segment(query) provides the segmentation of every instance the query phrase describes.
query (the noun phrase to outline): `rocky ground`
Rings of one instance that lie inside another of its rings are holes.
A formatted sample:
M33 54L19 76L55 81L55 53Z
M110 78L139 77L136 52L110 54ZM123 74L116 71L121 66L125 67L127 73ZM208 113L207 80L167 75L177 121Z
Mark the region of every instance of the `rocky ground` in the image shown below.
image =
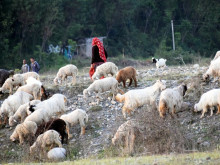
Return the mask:
M78 158L96 157L101 158L109 155L112 156L116 155L111 145L111 139L119 126L126 121L123 117L121 111L122 104L111 100L111 93L105 93L102 95L103 99L97 98L93 95L87 99L83 98L82 93L83 89L87 88L91 82L88 73L88 68L84 68L80 72L77 78L77 83L74 87L70 85L57 87L53 85L54 74L45 74L41 75L41 79L47 90L52 94L57 92L64 94L68 97L68 112L72 111L78 108L86 110L89 116L89 123L87 124L86 133L84 136L79 136L80 132L80 126L71 127L71 132L74 136L69 142L69 144L64 146L68 152L68 156L67 160L72 160ZM138 88L143 88L154 84L155 80L160 79L166 80L167 87L173 87L183 83L181 82L187 83L188 89L187 93L184 99L185 103L185 107L178 112L179 117L172 119L167 115L166 121L172 120L176 121L184 132L184 137L188 140L190 144L187 150L207 150L217 148L219 148L220 136L220 127L219 116L214 115L210 118L208 112L203 119L200 119L200 113L198 114L193 112L193 106L199 99L202 93L214 88L218 88L219 86L218 82L214 82L206 83L201 80L201 75L206 71L207 67L200 67L191 65L183 66L170 66L164 69L156 70L154 65L140 65L138 68ZM28 154L28 145L20 146L9 141L9 138L13 130L6 128L0 128L0 160L4 162L16 162L18 161L27 162L34 159ZM131 87L124 89L120 86L125 92L134 88L133 83ZM140 114L141 112L138 108L137 112ZM130 117L135 118L136 114ZM2 98L1 104L4 99Z

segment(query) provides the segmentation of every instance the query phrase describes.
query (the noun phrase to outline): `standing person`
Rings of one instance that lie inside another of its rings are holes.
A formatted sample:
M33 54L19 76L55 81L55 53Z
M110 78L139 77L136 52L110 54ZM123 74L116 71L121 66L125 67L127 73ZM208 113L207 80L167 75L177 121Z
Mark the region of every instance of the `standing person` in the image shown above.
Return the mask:
M104 47L102 42L97 38L95 38L97 37L93 38L92 43L92 52L91 67L89 73L91 79L92 79L92 75L94 74L97 67L98 66L106 62L107 61L107 57L108 57L107 53Z
M22 73L30 72L29 71L29 66L30 65L26 64L26 60L24 58L23 60L23 64L21 69Z
M37 60L36 62L34 58L30 58L31 64L31 68L32 72L34 72L38 73L40 69L40 67L38 63L37 64Z

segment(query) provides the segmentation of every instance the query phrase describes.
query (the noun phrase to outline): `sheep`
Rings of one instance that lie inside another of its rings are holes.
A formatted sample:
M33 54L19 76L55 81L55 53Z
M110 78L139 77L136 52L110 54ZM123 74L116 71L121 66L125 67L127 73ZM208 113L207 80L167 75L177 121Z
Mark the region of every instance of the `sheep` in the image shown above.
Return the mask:
M47 92L46 92L45 88L42 83L43 82L41 82L33 77L28 77L27 81L26 79L26 83L27 85L38 84L40 87L41 85L41 94L43 98L43 99L47 99L49 97L49 93Z
M33 96L25 92L21 91L20 91L10 96L6 99L4 101L1 106L0 113L1 121L1 123L4 118L4 122L2 123L6 124L7 123L7 119L12 116L14 115L14 114L20 106L21 105L26 103L32 100L33 100Z
M119 127L114 136L112 139L112 143L115 147L115 145L119 145L121 143L125 143L125 149L126 149L129 154L130 152L130 154L134 152L134 146L136 137L139 136L140 132L137 125L137 121L133 120L128 120Z
M76 81L76 77L78 73L78 70L76 66L71 64L67 65L63 67L60 68L54 80L55 86L56 84L57 86L60 79L62 85L62 81L63 81L68 77L66 76L71 76L73 77L72 84L75 85ZM67 84L67 81L66 82Z
M12 70L6 71L8 70L2 69L0 69L0 87L5 83L6 79L13 75L14 75L14 71Z
M137 87L137 83L136 76L137 76L136 69L130 66L129 66L127 67L126 67L120 70L119 71L117 74L116 78L120 85L121 82L123 82L123 86L125 89L126 85L127 84L125 84L128 78L130 81L129 86L131 86L132 82L133 79L135 83L135 87Z
M171 116L173 117L174 113L176 113L176 110L180 110L182 106L183 102L183 97L185 94L187 90L187 86L184 84L183 84L179 86L171 89L172 88L165 89L165 90L161 92L159 104L159 109L160 117L164 118L166 114L166 110L167 111L171 110L172 112Z
M111 90L112 94L113 92L113 98L112 98L114 101L115 97L115 93L116 95L119 89L118 88L118 81L113 77L108 77L103 79L97 80L95 80L88 88L83 90L83 92L84 98L88 98L87 97L91 92L95 92L98 93L98 97L101 98L100 94L102 93L100 92L104 92L110 90Z
M108 62L104 63L100 65L96 68L96 70L92 77L92 78L94 81L97 77L98 79L103 76L105 77L108 77L108 74L112 74L110 75L115 76L118 71L118 67L113 63L111 62Z
M61 141L63 145L65 139L65 143L68 143L68 136L66 132L67 126L66 122L64 120L56 118L57 119L51 119L50 121L43 123L39 126L38 127L37 131L36 132L35 137L37 137L41 134L47 131L48 130L54 130L58 132L61 136Z
M166 61L168 60L161 58L159 60L154 58L154 56L152 59L154 64L155 62L156 64L157 69L161 68L165 68L166 66Z
M31 121L28 121L21 124L18 124L15 129L12 135L10 136L10 140L14 142L14 141L19 140L20 144L23 144L24 142L24 140L25 138L34 137L35 132L36 134L37 129L37 125L36 123Z
M26 92L30 94L34 97L35 100L41 100L42 93L41 92L41 86L39 84L33 83L35 84L30 84L29 86L29 84L22 86L17 89L17 91L22 91Z
M116 101L123 102L124 102L124 107L123 105L122 112L125 119L126 117L126 112L130 115L133 110L145 104L149 104L153 106L153 108L156 108L156 99L159 95L161 90L164 90L166 87L165 82L161 81L162 80L157 80L155 84L152 86L142 89L131 90L124 94L125 95L117 94L116 97Z
M21 74L16 74L12 77L14 81L18 84L26 85L25 84L26 82L29 77L32 77L36 79L36 80L40 80L39 75L35 72L29 72Z
M18 110L16 111L14 115L9 118L9 126L13 127L14 126L19 122L20 119L20 123L23 123L25 119L28 115L28 106L33 105L35 105L41 102L40 100L33 100L29 102L19 106Z
M220 75L220 58L215 59L217 60L212 61L208 69L204 75L203 74L203 79L204 81L208 81L211 76L215 77L213 78L215 79L219 77Z
M84 135L85 133L85 125L88 121L88 116L84 110L80 109L77 109L72 112L67 114L62 115L60 118L61 119L63 119L67 124L67 131L69 139L72 135L71 135L69 130L70 126L76 125L79 121L81 128L81 135Z
M46 147L49 146L50 146L50 150L54 145L58 145L61 149L62 146L60 136L58 132L54 130L49 130L44 133L38 136L36 140L32 146L30 148L30 152L32 155L35 150L36 152L38 148L39 149L43 151L45 154L46 150Z
M66 150L64 148L60 148L56 147L52 149L47 153L47 155L48 159L55 160L60 160L65 158L66 156Z
M38 126L44 122L48 122L54 115L59 115L65 112L66 111L65 104L67 103L67 99L64 95L60 94L54 94L52 97L47 100L43 101L40 103L36 105L31 105L29 108L30 111L35 111L29 115L25 120L26 121L34 121Z
M202 114L200 118L203 118L205 113L207 112L207 111L209 107L211 111L210 116L214 115L213 114L214 107L217 106L218 109L217 114L219 114L220 112L220 89L213 89L205 93L201 96L200 101L196 104L194 106L194 112L202 111Z
M3 93L7 93L9 91L10 96L13 92L13 89L18 86L22 86L24 84L22 84L18 82L18 83L15 81L14 80L11 76L10 78L8 78L0 89L1 92Z

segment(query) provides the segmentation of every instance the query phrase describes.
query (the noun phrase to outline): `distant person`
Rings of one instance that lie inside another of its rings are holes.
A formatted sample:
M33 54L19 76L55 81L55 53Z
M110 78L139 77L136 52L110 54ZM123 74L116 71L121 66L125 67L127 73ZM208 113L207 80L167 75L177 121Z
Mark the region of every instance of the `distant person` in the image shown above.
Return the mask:
M30 69L28 64L27 64L25 59L24 58L23 63L21 70L23 74L24 73L29 72Z
M94 74L97 67L102 64L106 62L107 61L107 57L108 57L107 53L104 47L102 42L97 38L95 38L97 37L93 38L92 43L92 52L91 67L89 73L91 79L92 79L92 75Z
M38 73L40 69L40 67L38 63L37 64L37 60L36 62L34 58L30 58L31 64L31 71Z

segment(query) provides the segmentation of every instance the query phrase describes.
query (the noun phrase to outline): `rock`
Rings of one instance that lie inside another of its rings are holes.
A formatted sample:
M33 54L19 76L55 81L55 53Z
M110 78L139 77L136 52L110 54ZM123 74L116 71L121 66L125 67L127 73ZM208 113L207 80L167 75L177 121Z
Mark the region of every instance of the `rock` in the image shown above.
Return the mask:
M64 148L60 148L56 147L58 148L54 148L49 151L47 155L48 159L55 160L60 160L65 158L66 156L66 150Z
M210 147L211 143L210 145L210 142L206 141L200 144L205 147Z

